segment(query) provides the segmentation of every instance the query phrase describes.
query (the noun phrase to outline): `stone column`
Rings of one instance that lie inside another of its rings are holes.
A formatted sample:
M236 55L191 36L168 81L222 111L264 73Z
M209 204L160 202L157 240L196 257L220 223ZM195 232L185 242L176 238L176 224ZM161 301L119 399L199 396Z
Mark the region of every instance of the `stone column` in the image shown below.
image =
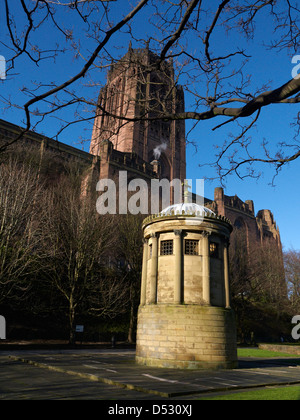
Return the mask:
M229 243L224 243L224 274L225 290L226 308L230 308L230 288L229 269L229 258L228 251Z
M209 239L210 233L206 232L204 232L202 236L202 243L203 265L203 300L205 304L209 305L211 304L210 291L210 250Z
M174 246L175 262L175 266L174 287L174 304L181 304L182 302L182 231L180 230L176 230L174 231L175 237Z
M141 291L141 298L140 305L143 306L146 304L146 299L147 281L147 274L148 258L148 254L149 250L148 245L148 240L146 239L144 239L143 254L143 261L142 272Z
M150 304L154 304L157 303L157 283L158 263L158 238L156 234L154 234L150 237L152 237L152 251L151 266L150 287Z

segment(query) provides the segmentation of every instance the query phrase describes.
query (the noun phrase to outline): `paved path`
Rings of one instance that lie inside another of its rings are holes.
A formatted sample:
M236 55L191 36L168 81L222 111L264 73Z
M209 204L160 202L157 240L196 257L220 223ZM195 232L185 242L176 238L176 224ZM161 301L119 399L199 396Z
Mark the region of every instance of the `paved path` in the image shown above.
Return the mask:
M18 361L6 357L0 356L0 400L128 400L132 399L139 400L151 400L154 396L135 391L131 391L103 383L99 382L95 382L84 378L78 377L61 372L49 371Z
M131 399L135 400L154 399L187 399L200 398L204 393L229 391L274 385L300 384L300 358L240 359L238 369L227 371L189 371L137 366L134 359L135 354L134 350L63 350L61 351L12 351L0 352L0 399L20 399L24 398L35 399L111 399L120 400Z

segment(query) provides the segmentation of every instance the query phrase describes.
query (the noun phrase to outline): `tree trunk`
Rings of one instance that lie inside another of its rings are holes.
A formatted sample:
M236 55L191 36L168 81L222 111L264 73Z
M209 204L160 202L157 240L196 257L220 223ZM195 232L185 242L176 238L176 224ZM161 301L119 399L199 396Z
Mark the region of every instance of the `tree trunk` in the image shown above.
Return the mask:
M70 307L69 316L69 345L75 345L76 340L75 325L75 309L72 307Z
M133 338L134 328L134 318L135 320L134 311L134 303L132 300L131 304L130 319L129 325L128 338L129 339L127 339L130 344L133 344L134 342Z
M135 322L136 318L135 313L136 290L135 289L134 284L132 281L130 288L130 300L131 304L130 313L130 318L128 334L128 339L127 339L130 344L132 344L135 342L134 338Z

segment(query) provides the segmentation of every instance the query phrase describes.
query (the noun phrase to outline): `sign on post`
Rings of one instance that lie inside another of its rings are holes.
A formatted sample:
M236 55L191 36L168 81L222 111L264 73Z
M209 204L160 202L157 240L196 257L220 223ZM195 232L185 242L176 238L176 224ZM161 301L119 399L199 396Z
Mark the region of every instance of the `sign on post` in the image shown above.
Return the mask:
M76 327L75 331L78 333L83 333L84 331L84 326L82 325L76 325Z

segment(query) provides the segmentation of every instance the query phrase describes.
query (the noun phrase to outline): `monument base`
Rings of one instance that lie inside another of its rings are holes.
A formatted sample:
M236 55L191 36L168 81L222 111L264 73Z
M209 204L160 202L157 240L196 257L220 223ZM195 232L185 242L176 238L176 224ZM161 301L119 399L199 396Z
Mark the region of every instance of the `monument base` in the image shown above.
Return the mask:
M237 367L237 351L235 318L233 310L219 307L191 305L182 305L157 304L140 306L138 316L136 362L141 365L169 368L184 369L232 369Z

